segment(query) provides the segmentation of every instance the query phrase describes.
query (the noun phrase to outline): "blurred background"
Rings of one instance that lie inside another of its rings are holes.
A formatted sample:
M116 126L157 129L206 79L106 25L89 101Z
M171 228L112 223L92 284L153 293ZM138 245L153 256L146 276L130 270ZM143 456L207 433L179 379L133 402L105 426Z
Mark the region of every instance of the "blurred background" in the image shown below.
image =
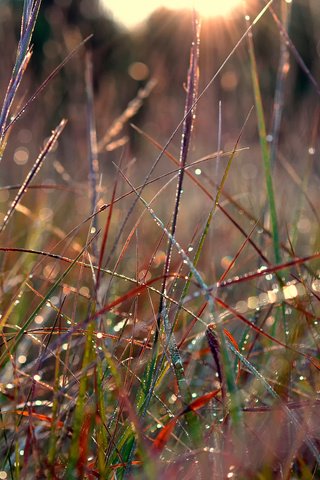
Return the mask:
M33 43L33 56L27 84L21 90L21 96L30 94L83 38L93 33L89 46L93 52L98 137L100 138L139 90L153 76L158 84L133 121L163 142L181 119L184 106L185 84L192 34L192 11L180 8L188 1L171 2L172 7L177 6L177 10L160 7L150 13L156 2L138 2L133 9L122 2L109 2L105 0L46 0L42 4ZM199 121L196 133L200 154L216 148L218 101L222 100L223 132L223 144L232 144L253 102L246 41L243 42L206 94L198 109ZM202 16L200 72L200 92L217 70L245 30L244 13L254 18L264 5L264 1L250 0L246 4L239 0L215 1L200 3L200 11L210 14L217 13L215 17ZM28 123L33 114L47 120L39 122L38 128L52 127L64 115L70 119L70 129L75 130L77 143L82 136L77 134L87 126L83 120L83 109L85 104L84 83L83 51L68 64L30 110L20 123ZM315 77L319 76L319 42L320 4L315 0L296 0L292 3L277 0L273 6L281 19L281 8L285 2L290 9L289 32L293 42L304 61ZM279 31L270 13L266 13L254 30L254 39L266 114L270 124L271 119L279 54ZM307 124L311 122L309 105L314 106L316 97L308 79L296 63L295 59L291 59L289 78L286 85L284 123L290 131L293 117L297 134L309 141ZM22 0L0 0L0 33L2 66L1 73L1 92L5 91L12 66L19 34ZM132 147L139 148L140 139L128 128ZM310 121L296 113L303 103ZM34 145L37 144L37 126L33 126ZM79 157L85 153L79 144ZM256 123L253 115L252 126ZM227 7L222 10L221 3Z

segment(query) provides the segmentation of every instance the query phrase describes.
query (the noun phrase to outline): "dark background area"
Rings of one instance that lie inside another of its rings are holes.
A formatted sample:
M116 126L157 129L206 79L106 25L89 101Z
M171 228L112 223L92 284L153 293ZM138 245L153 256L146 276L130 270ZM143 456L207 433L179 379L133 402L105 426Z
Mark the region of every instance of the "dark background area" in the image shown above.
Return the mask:
M147 125L149 132L158 135L159 141L164 141L180 120L183 112L184 92L190 45L192 40L192 15L188 12L160 9L152 14L138 30L128 31L106 16L106 11L97 0L45 0L42 5L33 39L33 53L26 91L30 94L82 39L93 33L88 47L93 50L94 76L98 123L98 131L101 136L115 117L123 111L127 104L148 79L134 80L128 72L133 62L142 62L148 67L149 75L157 79L158 85L142 110L133 121ZM199 141L207 147L215 148L212 138L215 134L217 119L218 101L222 100L225 138L238 132L246 114L253 102L250 75L247 66L247 45L245 41L230 60L199 105L200 124L198 129ZM47 121L41 122L41 128L52 128L62 116L67 116L78 134L85 125L81 120L85 99L83 84L84 61L82 52L69 62L29 112L30 116L42 115ZM200 80L202 89L224 60L245 29L245 20L239 13L229 19L207 19L202 21ZM292 40L305 63L315 77L319 78L319 7L316 1L300 0L293 2L289 32ZM267 119L271 122L279 48L279 32L268 12L254 29L255 46ZM19 33L22 1L2 1L0 5L1 92L4 92L14 59L15 47ZM304 135L308 134L299 123L298 115L294 115L297 125L291 126L292 115L303 105L309 110L309 104L314 105L315 97L312 85L292 58L286 94L285 120L290 123L290 128L296 128ZM263 2L251 1L248 10L253 18L263 6ZM139 140L134 141L135 136L130 132L132 144L136 149ZM274 9L280 13L279 2L275 2Z

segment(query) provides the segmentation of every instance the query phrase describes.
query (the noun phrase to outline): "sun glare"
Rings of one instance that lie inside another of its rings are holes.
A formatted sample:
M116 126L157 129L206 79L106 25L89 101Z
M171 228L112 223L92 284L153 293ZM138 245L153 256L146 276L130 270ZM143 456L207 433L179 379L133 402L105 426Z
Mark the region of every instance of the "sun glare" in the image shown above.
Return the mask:
M227 16L231 14L233 10L241 6L242 0L166 0L136 0L131 4L126 0L103 0L104 3L107 9L113 16L115 20L122 23L130 28L135 26L142 22L156 9L162 7L173 9L195 8L202 17L208 17Z
M195 8L201 16L207 17L226 16L231 14L233 10L238 9L241 5L241 0L215 0L211 1L205 0L198 0L194 2Z

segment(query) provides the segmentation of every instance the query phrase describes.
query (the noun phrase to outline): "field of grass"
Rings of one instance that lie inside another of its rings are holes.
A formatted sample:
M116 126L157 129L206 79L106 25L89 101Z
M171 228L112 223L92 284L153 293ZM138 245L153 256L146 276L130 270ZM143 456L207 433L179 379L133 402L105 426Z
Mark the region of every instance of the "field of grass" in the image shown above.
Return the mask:
M84 37L75 28L69 30L59 48L62 56L48 55L44 79L38 81L32 66L37 28L46 1L27 0L14 3L13 12L22 18L17 45L0 21L2 64L0 122L0 319L1 337L0 360L0 479L13 479L233 479L320 479L320 430L317 413L320 403L320 305L319 130L320 122L318 69L311 66L289 34L296 3L279 0L252 3L250 13L238 21L239 30L216 36L229 39L229 51L216 47L217 65L210 63L210 25L189 14L183 51L188 53L186 62L178 47L167 53L168 71L159 52L148 51L149 74L135 83L134 96L124 109L115 100L126 87L110 77L97 86L94 36ZM270 46L268 70L262 59L261 25L277 39ZM295 71L303 80L307 94L295 87ZM184 83L173 72L184 64ZM146 62L147 47L137 33L136 44L143 48ZM13 13L1 5L3 17Z

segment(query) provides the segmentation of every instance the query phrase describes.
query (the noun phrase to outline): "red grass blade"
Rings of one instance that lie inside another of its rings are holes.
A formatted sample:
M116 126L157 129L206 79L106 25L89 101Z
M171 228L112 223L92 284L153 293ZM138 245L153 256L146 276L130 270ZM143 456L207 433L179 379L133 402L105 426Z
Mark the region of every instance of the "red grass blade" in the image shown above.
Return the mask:
M170 420L168 424L163 427L157 436L153 443L153 449L154 451L161 452L165 446L169 439L178 420L179 416L176 416Z
M217 390L209 392L209 393L203 395L192 402L179 414L179 417L190 411L194 411L194 412L198 410L207 404L209 401L217 396L217 394L221 392L221 389L217 389Z
M28 417L32 416L31 417L36 419L42 422L46 422L50 424L51 425L53 420L52 419L52 418L46 415L37 413L31 410L32 411L26 410L15 410L15 413L18 415ZM65 424L61 421L57 421L56 424L59 428L62 428L64 425Z
M153 451L157 452L161 452L165 446L168 441L179 418L187 413L192 411L194 412L206 405L209 401L217 396L217 394L221 392L221 389L218 389L203 395L192 402L184 409L169 421L167 425L164 426L159 433L153 443Z

